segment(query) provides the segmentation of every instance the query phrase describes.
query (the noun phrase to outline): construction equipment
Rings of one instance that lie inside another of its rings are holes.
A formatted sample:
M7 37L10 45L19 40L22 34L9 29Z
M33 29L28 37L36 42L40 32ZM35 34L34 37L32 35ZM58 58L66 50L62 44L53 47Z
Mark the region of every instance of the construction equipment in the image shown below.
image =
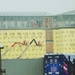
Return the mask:
M69 55L67 59L66 55L60 54L46 54L44 57L44 69L45 67L44 71L45 75L75 75L75 57L72 62L70 59L71 55L70 57Z
M22 42L24 43L19 42L15 42L15 43L11 45L11 47L6 50L1 56L3 57L7 52L11 50L11 48L15 46L17 44L19 44L27 46L20 55L20 56L17 57L17 59L21 58L22 56L25 52L30 46L32 43L33 41L36 45L37 46L42 46L41 42L39 40L37 43L35 39L33 39L29 44L25 41Z
M22 56L28 48L29 48L33 41L35 42L36 46L40 46L39 45L34 38L29 44L20 55L20 56L16 58L18 59L22 57Z

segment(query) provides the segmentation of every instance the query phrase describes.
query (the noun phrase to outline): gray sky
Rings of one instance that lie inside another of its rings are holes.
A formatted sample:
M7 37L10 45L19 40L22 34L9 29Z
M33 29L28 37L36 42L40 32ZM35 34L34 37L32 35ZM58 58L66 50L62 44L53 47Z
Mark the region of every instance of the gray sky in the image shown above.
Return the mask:
M34 12L36 12L34 11L39 12L49 12L51 14L58 14L69 11L74 10L75 10L75 0L0 0L0 12L3 11L7 11L7 12L11 11L9 12L14 11L19 11L23 12L21 11L26 12L24 11L28 12L26 11L31 12L29 11Z

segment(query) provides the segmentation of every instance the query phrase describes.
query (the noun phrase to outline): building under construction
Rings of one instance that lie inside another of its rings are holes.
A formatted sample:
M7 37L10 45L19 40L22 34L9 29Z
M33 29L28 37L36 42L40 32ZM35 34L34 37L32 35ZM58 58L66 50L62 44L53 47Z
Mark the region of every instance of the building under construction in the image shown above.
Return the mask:
M45 13L34 12L28 13L30 12L3 12L5 13L1 12L0 15L0 41L3 45L4 47L5 48L1 50L2 65L2 69L5 69L6 73L6 75L44 75L44 68L43 64L44 60L43 59L45 54L56 53L63 53L70 54L70 52L73 56L75 53L75 20L75 11L72 11L57 15L55 15L55 16L45 12Z

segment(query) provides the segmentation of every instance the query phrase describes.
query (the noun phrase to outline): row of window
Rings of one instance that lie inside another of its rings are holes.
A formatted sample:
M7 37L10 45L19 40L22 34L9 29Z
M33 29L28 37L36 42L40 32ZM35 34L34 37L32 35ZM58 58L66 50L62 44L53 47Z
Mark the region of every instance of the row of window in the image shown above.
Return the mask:
M14 20L10 21L6 21L5 19L5 21L1 21L0 19L0 28L24 28L31 27L29 28L34 27L34 28L37 27L51 27L52 25L51 21L52 23L51 19L47 18L43 20L42 19L34 20L33 19L28 21L29 20L22 20L18 21L20 20L15 21L17 20L13 21Z
M55 27L59 27L68 26L69 27L70 26L75 27L75 21L63 21L65 22L59 21L55 21L57 22L53 22L53 26Z
M50 64L57 64L58 63L58 59L50 59ZM46 65L48 62L46 59L45 61Z

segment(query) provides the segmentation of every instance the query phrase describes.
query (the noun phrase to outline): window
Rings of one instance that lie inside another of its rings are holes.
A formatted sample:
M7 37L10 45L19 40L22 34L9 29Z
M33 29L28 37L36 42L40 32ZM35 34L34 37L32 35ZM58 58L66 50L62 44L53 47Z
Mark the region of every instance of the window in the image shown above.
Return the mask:
M50 59L50 64L53 64L53 59Z
M57 64L57 59L56 60L55 58L54 63Z

